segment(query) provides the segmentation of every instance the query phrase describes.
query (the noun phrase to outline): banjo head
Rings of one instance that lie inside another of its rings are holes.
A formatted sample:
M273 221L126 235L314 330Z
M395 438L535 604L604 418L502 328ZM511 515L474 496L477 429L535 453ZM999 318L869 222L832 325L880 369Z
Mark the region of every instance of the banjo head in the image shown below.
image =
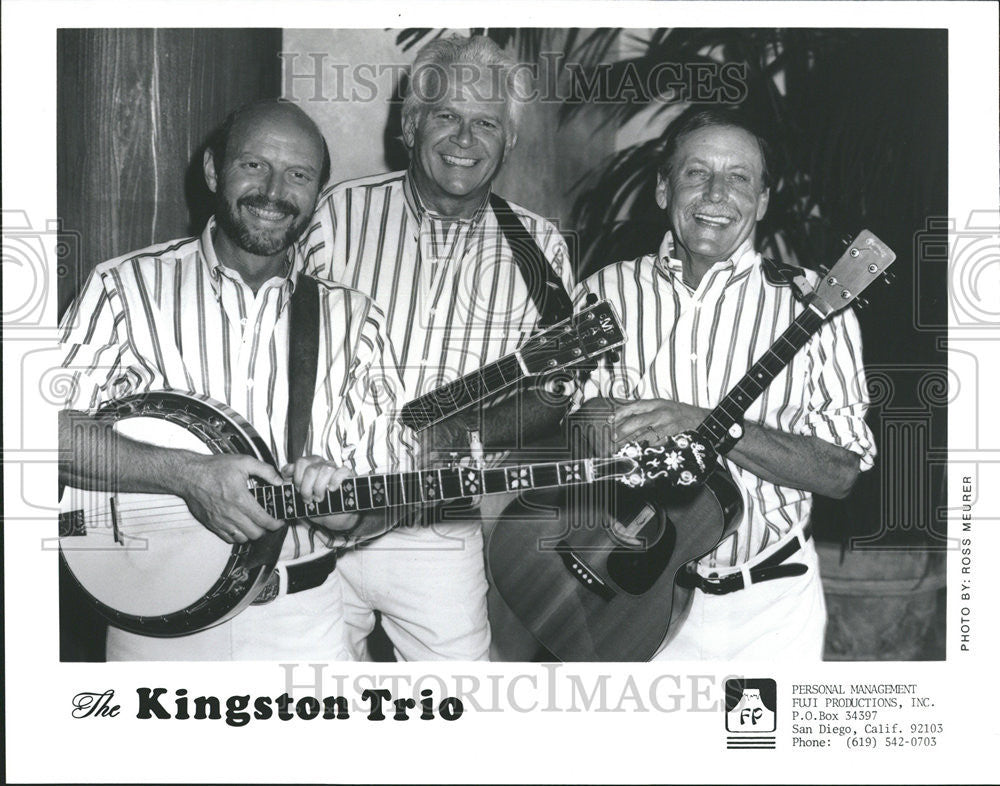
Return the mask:
M188 634L225 621L251 603L276 561L285 533L285 527L251 543L231 545L222 541L193 517L182 499L172 495L90 491L67 487L62 495L60 518L60 553L75 580L100 613L117 626L142 635L173 636ZM115 422L115 432L144 443L201 453L242 453L273 463L266 445L242 418L215 401L179 394L157 393L123 399L101 410Z

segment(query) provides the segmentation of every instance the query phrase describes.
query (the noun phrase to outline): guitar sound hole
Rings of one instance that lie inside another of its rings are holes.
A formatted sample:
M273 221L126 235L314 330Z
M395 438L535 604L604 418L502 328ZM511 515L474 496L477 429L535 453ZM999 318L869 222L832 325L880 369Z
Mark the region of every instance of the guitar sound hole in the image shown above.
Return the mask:
M617 509L606 514L606 524L613 538L618 544L631 550L644 551L650 547L659 536L661 527L659 523L656 509L652 505L644 503L632 510L623 510L620 504Z
M653 510L653 517L642 526L636 537L642 547L627 546L618 546L607 556L607 574L624 592L634 595L641 595L649 591L660 577L674 552L677 539L677 532L672 522L665 516L660 517Z

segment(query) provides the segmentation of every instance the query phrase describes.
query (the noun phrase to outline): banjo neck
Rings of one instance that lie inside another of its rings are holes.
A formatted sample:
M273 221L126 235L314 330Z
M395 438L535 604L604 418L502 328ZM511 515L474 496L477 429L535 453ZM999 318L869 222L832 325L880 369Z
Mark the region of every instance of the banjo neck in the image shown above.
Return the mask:
M272 517L281 520L392 508L425 503L433 503L477 496L583 484L622 477L636 472L639 464L636 460L620 455L612 458L546 462L493 468L454 467L398 473L366 475L345 480L338 489L328 491L324 498L316 502L306 502L291 483L276 485L260 485L250 489L257 501Z

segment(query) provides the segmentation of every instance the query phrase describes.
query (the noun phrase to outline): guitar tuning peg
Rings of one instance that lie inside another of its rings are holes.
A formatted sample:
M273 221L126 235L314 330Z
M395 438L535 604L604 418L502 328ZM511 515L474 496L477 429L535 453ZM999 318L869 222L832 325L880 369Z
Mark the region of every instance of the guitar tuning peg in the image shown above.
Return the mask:
M607 360L610 364L614 364L620 361L620 355L617 350L611 350L606 353Z
M596 293L589 293L586 297L586 305L591 306L597 303L599 299Z
M859 297L856 301L856 307L862 310L866 308L870 305L870 301L866 298Z
M840 236L840 241L845 248L849 246L853 242L854 236L845 233Z

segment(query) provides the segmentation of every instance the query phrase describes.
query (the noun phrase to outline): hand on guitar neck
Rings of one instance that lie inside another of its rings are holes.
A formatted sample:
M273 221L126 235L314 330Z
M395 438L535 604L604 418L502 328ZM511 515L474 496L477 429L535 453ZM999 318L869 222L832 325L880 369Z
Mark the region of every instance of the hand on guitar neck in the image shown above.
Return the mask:
M324 499L328 491L338 489L343 482L355 474L348 468L314 455L300 458L293 464L282 467L282 474L286 481L291 480L305 501L317 503ZM310 522L330 530L343 532L353 529L362 518L362 514L354 513L342 513L323 516L307 517Z
M696 429L709 413L707 409L664 399L649 399L631 402L617 407L611 419L614 427L612 437L616 446L632 441L644 440L652 444L659 444L658 440L668 436Z
M800 489L833 498L842 498L848 494L860 471L857 454L813 436L792 434L747 422L742 437L727 455L735 464L776 485ZM695 429L708 415L710 410L666 399L647 399L628 403L617 408L613 417L615 445L620 445L630 441L644 440L657 445L657 438Z

